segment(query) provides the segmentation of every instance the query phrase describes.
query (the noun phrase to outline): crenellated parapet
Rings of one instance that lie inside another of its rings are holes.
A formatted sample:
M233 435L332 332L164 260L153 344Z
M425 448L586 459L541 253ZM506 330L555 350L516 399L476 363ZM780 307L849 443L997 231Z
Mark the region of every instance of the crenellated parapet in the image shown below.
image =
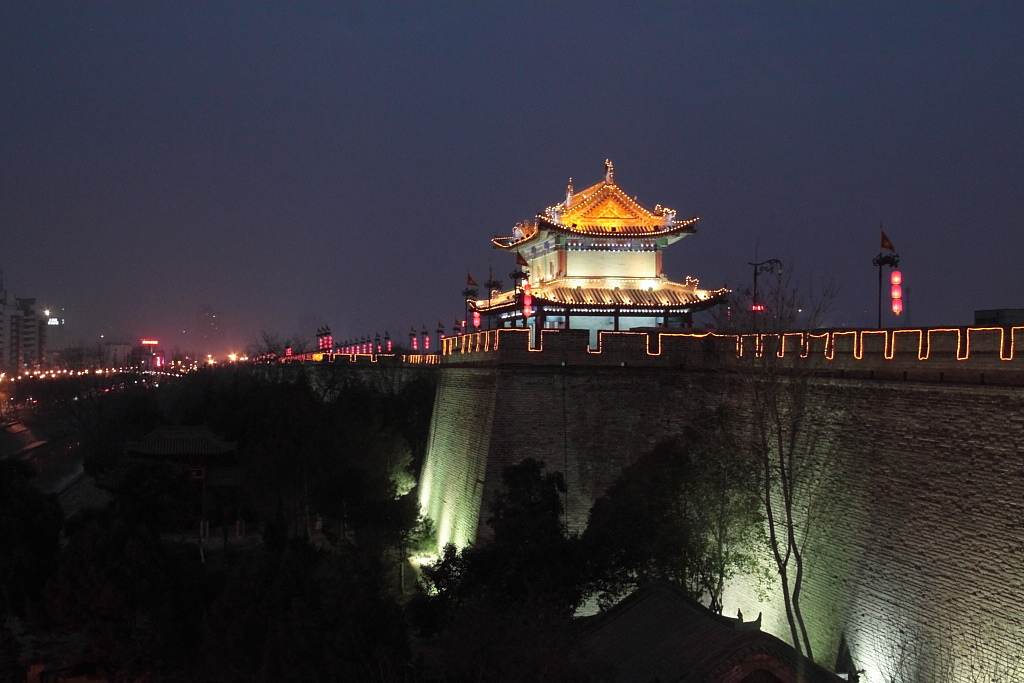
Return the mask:
M371 365L376 364L392 365L397 364L426 365L438 365L441 361L437 354L368 353L339 353L317 351L273 358L273 363L292 364L314 363Z
M524 329L496 329L442 340L442 365L502 365L506 364L616 366L675 366L700 367L710 364L718 365L713 360L722 350L735 355L735 337L728 335L631 332L599 332L597 348L591 348L589 330L542 330L536 348L530 345L529 331Z
M586 330L542 330L537 346L531 346L527 329L498 329L444 339L440 359L444 365L560 365L666 367L694 369L740 370L762 366L767 362L796 371L810 371L841 377L1024 385L1024 327L961 327L882 330L828 330L771 334L734 334L658 332L600 332L596 348L592 348Z

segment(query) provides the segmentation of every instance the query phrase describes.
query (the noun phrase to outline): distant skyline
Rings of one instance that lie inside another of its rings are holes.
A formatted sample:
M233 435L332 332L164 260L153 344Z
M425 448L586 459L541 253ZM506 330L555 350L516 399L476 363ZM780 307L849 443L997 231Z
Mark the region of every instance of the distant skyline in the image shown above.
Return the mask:
M697 232L664 252L669 278L699 277L703 287L746 287L754 260L781 258L801 284L832 278L840 290L827 323L854 328L875 325L880 222L901 256L907 314L884 316L883 325L970 325L974 309L1024 308L1020 275L1024 245L1024 7L1019 3L8 3L0 5L0 264L7 292L65 312L65 341L160 339L166 348L208 353L239 351L265 331L287 338L329 324L336 340L389 331L394 338L461 317L466 274L483 283L490 268L506 284L515 259L491 249L489 239L563 198L569 176L579 188L600 179L606 157L614 160L618 185L648 207L661 204L700 218Z

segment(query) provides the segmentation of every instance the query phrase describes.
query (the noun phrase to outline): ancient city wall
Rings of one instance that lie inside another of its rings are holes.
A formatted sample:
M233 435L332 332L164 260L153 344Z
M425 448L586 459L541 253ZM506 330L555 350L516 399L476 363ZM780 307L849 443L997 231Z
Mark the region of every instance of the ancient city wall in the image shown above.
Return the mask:
M496 374L487 369L469 368L453 368L440 375L431 425L427 453L419 485L421 509L436 525L440 548L450 542L461 548L475 540L478 522L486 511L482 510L492 437L492 427L497 407L496 394L498 383Z
M868 680L915 680L893 675L895 665L920 657L942 667L956 666L957 676L942 680L1022 680L1018 661L1024 649L1017 595L1024 594L1024 438L1024 390L1007 387L859 380L814 379L810 384L810 400L827 411L830 419L810 428L817 441L816 455L827 460L831 477L820 493L823 513L815 521L808 550L805 610L817 653L829 664L844 633L857 666L868 670ZM783 638L788 629L777 593L761 604L750 583L739 581L727 591L726 608L763 611L765 627ZM1000 665L1004 675L968 679L965 668L972 664L983 668Z
M916 656L944 662L954 656L960 672L971 663L991 667L1000 657L1024 654L1018 596L1024 594L1024 354L1017 349L1021 328L889 331L837 332L803 336L730 338L702 335L603 334L600 353L590 353L573 333L544 334L541 350L528 350L524 331L506 330L458 338L446 346L421 499L445 538L461 545L487 533L486 505L500 485L501 467L529 456L543 460L567 478L567 518L572 529L582 530L590 506L628 462L663 438L676 433L703 408L728 402L741 425L757 356L782 353L797 373L791 381L806 381L813 401L828 417L816 425L817 452L831 464L825 511L812 530L804 601L819 661L833 663L841 634L846 637L855 663L876 681ZM727 590L726 611L764 612L764 628L784 638L789 633L778 592L762 603L750 581L738 581Z

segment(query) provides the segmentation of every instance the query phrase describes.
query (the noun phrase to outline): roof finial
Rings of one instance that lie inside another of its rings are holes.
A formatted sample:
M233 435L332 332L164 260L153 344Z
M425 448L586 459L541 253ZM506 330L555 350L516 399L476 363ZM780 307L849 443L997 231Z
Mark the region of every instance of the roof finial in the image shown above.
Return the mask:
M605 180L606 184L614 184L614 170L613 165L610 159L606 159L605 162L606 169Z
M573 181L572 177L570 177L568 183L566 193L565 206L567 207L570 205L572 196L574 194Z

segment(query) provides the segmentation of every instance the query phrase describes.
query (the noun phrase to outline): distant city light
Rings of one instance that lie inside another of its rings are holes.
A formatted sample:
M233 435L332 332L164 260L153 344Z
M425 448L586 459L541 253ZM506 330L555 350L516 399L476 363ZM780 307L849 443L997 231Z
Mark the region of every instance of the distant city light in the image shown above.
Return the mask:
M142 345L150 345L154 346L159 344L158 340L144 339L142 339L141 342Z

